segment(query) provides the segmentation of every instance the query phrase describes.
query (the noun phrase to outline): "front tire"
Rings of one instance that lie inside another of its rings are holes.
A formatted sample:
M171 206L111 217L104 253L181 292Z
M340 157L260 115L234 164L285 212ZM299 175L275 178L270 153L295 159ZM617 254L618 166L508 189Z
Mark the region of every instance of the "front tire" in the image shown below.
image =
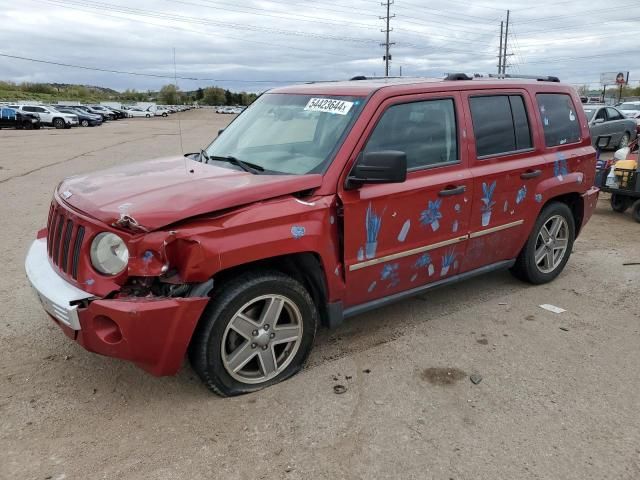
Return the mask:
M81 126L86 127L90 126L89 125L89 121L86 119L85 119L81 121Z
M565 203L553 202L544 207L538 218L526 243L511 270L515 277L533 284L541 284L549 282L556 278L564 268L570 256L575 238L575 222L571 211Z
M307 290L295 279L276 271L245 273L224 284L214 296L207 307L194 334L189 350L189 358L194 369L209 389L221 396L232 396L256 391L291 377L301 369L311 350L318 322L318 311Z
M65 128L65 124L64 120L60 118L57 118L53 120L53 126L57 129L61 129Z

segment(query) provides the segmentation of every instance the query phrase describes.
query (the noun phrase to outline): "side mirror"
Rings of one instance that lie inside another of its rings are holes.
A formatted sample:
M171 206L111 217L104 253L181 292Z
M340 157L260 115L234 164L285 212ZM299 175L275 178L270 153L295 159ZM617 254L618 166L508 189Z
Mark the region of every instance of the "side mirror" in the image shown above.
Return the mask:
M389 150L390 151L383 151L363 153L360 154L346 181L345 188L352 189L357 188L364 184L401 183L406 180L407 166L406 152Z
M224 132L225 128L221 128L223 129L219 129L218 132L218 136L222 134Z
M596 118L593 122L594 125L604 123L605 120L602 118Z
M625 148L618 149L614 154L614 160L618 161L619 160L626 160L630 152L630 148L628 147L623 147Z
M596 147L601 150L607 148L609 145L611 138L611 136L599 136L597 139L596 143Z

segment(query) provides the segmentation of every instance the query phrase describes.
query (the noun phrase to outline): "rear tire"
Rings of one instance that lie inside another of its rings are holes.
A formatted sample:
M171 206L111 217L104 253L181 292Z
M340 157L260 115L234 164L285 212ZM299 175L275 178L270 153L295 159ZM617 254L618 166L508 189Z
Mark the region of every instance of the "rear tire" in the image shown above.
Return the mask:
M617 194L612 194L610 201L611 206L614 211L620 213L624 213L629 207L631 202L629 198L623 195Z
M633 203L631 213L634 220L640 223L640 199Z
M308 292L298 281L277 271L262 271L242 274L222 285L205 310L191 341L189 356L193 368L209 389L221 396L232 396L256 391L289 378L301 369L311 350L318 322L318 311Z
M531 284L541 284L549 282L556 278L564 268L570 256L575 237L575 223L572 212L566 204L559 202L552 202L545 206L539 216L525 245L519 255L511 271L518 278ZM559 231L553 231L557 227Z
M33 123L32 123L29 121L28 121L23 124L23 128L26 130L32 130L33 128Z
M83 119L81 122L81 126L86 127L90 126L89 125L89 121L87 119Z
M628 132L625 132L621 138L620 143L619 141L618 149L626 147L629 145L630 135Z

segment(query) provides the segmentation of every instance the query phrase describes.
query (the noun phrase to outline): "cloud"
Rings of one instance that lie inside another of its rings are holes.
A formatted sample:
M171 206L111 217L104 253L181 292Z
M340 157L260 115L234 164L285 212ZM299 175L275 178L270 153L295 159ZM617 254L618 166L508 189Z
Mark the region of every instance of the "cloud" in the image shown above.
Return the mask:
M292 81L342 79L357 75L383 75L383 23L378 17L386 13L378 1L358 0L326 3L319 0L131 0L0 0L0 53L94 67L170 76L174 74L173 51L175 47L177 75L201 80L178 80L184 91L216 84L234 90L258 91ZM635 36L639 18L633 16L633 10L605 8L594 0L549 1L532 7L531 2L482 3L458 0L437 0L426 5L417 0L397 0L391 8L392 72L397 75L401 65L405 76L439 76L452 71L496 73L500 19L505 19L507 5L511 9L509 45L510 73L557 75L569 83L598 85L600 72L630 70L634 86L640 78L640 59L635 53ZM171 80L74 69L0 57L0 78L7 80L94 84L114 88L157 89ZM274 81L254 84L252 80Z

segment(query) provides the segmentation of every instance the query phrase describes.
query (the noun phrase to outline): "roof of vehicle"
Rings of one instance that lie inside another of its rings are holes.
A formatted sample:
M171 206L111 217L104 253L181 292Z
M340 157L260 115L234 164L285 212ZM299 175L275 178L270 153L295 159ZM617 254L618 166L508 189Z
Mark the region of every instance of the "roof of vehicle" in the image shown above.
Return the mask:
M539 80L535 78L506 78L484 77L464 79L451 79L416 77L355 77L351 80L343 81L313 82L274 88L268 93L315 94L349 95L358 96L366 96L380 89L412 90L412 86L434 91L451 88L456 90L482 88L504 88L505 84L512 85L516 83L520 85L539 85L543 83L555 85L559 85L554 77L544 77L546 81Z

